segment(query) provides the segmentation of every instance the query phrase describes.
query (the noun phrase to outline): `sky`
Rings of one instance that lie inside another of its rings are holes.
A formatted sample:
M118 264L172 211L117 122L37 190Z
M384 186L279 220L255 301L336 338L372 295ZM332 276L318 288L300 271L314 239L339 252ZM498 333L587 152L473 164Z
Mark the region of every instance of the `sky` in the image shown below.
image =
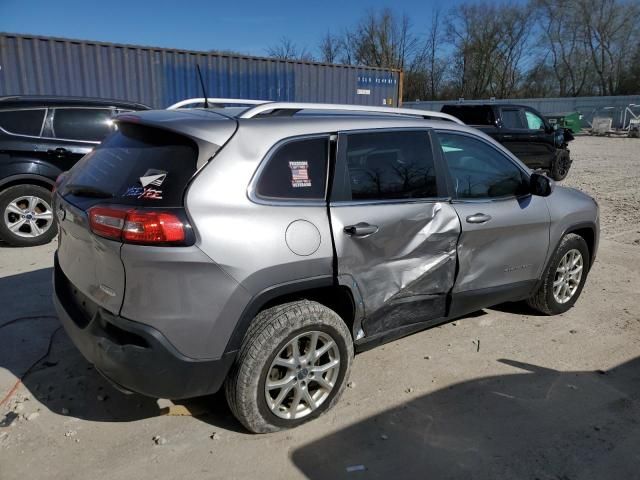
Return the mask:
M406 13L410 16L416 33L426 32L434 8L445 9L461 0L377 0L367 1L353 0L293 1L261 0L236 1L196 0L169 1L163 0L111 0L107 1L83 0L0 0L0 32L18 33L194 50L232 50L253 55L264 56L268 46L277 44L284 35L316 55L317 45L328 30L337 33L357 22L359 18L369 10L390 6L399 14Z

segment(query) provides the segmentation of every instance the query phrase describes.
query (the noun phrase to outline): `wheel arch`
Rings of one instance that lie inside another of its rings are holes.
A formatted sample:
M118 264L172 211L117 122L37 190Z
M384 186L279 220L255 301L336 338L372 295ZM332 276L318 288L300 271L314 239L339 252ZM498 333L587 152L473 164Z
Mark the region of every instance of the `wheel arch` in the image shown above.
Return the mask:
M47 177L41 175L31 174L20 174L9 176L0 180L0 192L14 186L23 185L36 185L52 191L55 184L55 182Z
M583 222L579 223L573 224L565 228L557 238L556 244L551 246L552 248L549 252L544 266L539 277L534 290L538 288L542 282L549 266L553 259L554 255L561 243L563 238L569 234L575 234L581 236L587 244L587 247L589 251L589 269L593 265L597 251L598 243L598 229L595 223L591 222Z
M589 252L590 268L593 264L595 259L595 255L597 246L596 228L594 224L588 223L576 225L567 229L560 238L560 240L569 234L575 234L583 238L587 245Z
M265 309L286 303L303 299L315 301L335 311L343 320L353 335L353 326L356 315L356 309L353 295L349 287L337 284L332 276L324 276L308 279L298 280L270 287L255 295L246 306L236 325L225 349L225 353L238 350L251 323L256 315Z

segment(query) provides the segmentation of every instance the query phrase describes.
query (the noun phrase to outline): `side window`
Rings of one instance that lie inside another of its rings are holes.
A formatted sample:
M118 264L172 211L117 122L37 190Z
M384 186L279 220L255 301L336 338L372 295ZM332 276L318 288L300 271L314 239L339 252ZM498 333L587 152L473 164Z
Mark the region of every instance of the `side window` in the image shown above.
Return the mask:
M525 129L528 128L524 125L520 110L515 108L502 108L501 113L502 121L505 128L511 129Z
M479 199L521 195L527 193L527 178L525 173L509 159L496 149L482 141L468 136L448 133L439 133L438 137L440 141L444 159L451 177L453 184L455 199Z
M12 110L0 111L0 127L10 133L33 136L39 136L41 131L46 111L45 109L35 109L31 110Z
M102 141L107 135L113 131L112 112L108 109L84 108L59 108L55 110L53 120L53 129L55 137L65 139L91 141Z
M256 192L259 197L277 199L286 199L321 200L325 198L328 154L328 137L289 141L281 146L268 160L267 164L261 173L257 185Z
M538 130L544 128L544 121L537 115L531 111L525 110L525 113L527 124L528 129L533 130Z
M346 158L353 200L372 200L430 198L438 196L434 163L429 137L427 133L422 131L389 131L376 133L356 133L347 136Z

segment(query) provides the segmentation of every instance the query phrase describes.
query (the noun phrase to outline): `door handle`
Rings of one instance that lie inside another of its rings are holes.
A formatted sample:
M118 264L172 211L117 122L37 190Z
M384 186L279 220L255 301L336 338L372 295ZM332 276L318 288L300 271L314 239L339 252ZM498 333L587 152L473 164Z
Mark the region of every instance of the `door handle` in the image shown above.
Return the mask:
M476 223L476 224L488 222L492 217L489 215L482 213L475 213L477 214L470 215L466 217L467 224L468 223Z
M343 228L344 233L350 236L359 237L365 237L374 234L379 230L379 226L369 224L364 222L359 223L354 225L347 226Z
M54 155L58 158L62 158L67 156L67 154L71 152L68 150L64 148L60 147L53 150L48 150L48 154Z

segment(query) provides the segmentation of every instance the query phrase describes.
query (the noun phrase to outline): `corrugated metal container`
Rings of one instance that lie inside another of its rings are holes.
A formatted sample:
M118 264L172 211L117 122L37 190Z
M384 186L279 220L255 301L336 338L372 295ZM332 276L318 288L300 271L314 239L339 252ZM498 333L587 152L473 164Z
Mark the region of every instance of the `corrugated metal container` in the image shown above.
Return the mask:
M401 71L294 61L284 61L275 59L117 44L46 37L0 33L0 96L24 94L82 96L120 99L144 103L156 108L163 108L182 99L202 96L195 65L200 65L210 97L262 99L281 101L316 102L397 106L401 84Z
M583 127L589 127L595 114L610 116L613 120L613 127L618 128L627 127L629 115L625 115L625 110L630 104L640 105L640 95L624 96L576 97L552 98L499 99L483 100L464 100L463 104L508 103L529 106L544 114L552 114L572 112L579 112L582 116ZM449 101L426 101L404 102L402 107L439 111L444 104L460 103L454 99Z

